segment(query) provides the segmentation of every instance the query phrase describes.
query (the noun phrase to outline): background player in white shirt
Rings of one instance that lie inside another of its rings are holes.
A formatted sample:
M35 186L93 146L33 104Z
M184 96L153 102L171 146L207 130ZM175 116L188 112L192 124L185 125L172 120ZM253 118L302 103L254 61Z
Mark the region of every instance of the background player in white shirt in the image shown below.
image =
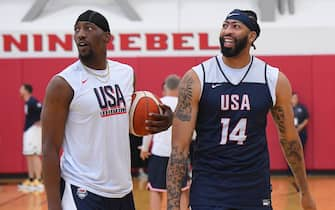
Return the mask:
M143 160L149 157L148 168L148 188L150 191L150 206L151 210L161 209L166 193L166 171L169 158L171 151L171 139L172 127L167 130L153 135L150 135L143 137L143 143L141 149L141 157ZM169 105L173 111L177 105L178 97L178 88L180 80L179 76L173 75L169 75L165 80L163 86L163 97L160 99L163 104ZM187 176L184 176L181 197L181 209L188 210L189 198L189 187L187 183ZM149 148L152 141L151 153L149 152Z
M64 70L52 78L47 87L44 106L42 111L43 169L49 210L70 210L74 209L87 210L131 210L135 209L132 194L132 183L130 171L129 118L128 113L134 88L135 79L133 69L129 66L115 61L107 60L106 52L111 36L108 22L104 16L97 12L88 10L79 16L74 25L74 38L79 54L79 60L69 66ZM153 119L147 123L148 130L153 133L165 130L171 125L172 113L170 108L162 104L163 115L153 114ZM64 147L61 161L59 161L60 147Z

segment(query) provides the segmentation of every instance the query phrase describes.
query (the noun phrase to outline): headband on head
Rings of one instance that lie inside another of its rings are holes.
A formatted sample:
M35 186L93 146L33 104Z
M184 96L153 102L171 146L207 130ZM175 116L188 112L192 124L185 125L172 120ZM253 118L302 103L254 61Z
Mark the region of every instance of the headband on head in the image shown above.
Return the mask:
M244 12L238 9L235 9L229 13L226 18L226 20L232 19L233 20L237 20L241 22L248 27L250 31L255 31L257 35L257 38L260 34L260 28L258 24L256 19L251 18Z
M76 23L79 21L87 21L92 23L96 25L100 28L105 32L110 32L110 30L108 22L106 18L101 14L95 11L89 10L88 10L81 14L80 14L75 23Z

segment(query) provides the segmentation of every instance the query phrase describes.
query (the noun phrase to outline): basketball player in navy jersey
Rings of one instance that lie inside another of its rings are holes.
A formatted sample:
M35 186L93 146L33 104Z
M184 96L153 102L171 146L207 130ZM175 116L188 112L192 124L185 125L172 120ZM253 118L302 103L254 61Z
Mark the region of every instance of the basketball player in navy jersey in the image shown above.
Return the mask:
M303 149L304 149L307 141L307 125L309 121L309 114L306 107L302 104L299 102L299 98L297 93L293 91L291 101L293 107L294 119L294 124L296 128L300 138ZM291 182L294 188L299 192L299 188L294 179ZM291 176L293 175L291 170L289 168L289 175Z
M42 114L43 162L44 177L49 210L131 210L135 209L132 194L132 182L130 168L129 121L128 111L130 106L135 81L133 69L127 65L107 59L106 53L107 45L111 38L109 25L105 17L99 13L91 10L87 10L79 16L74 25L74 38L79 54L79 60L69 66L51 79L46 90L45 103ZM172 110L162 104L163 114L152 114L152 120L147 122L147 129L153 133L165 130L171 125L172 117ZM59 155L62 146L63 152L60 162Z
M44 186L41 181L42 175L42 167L41 160L40 156L42 152L42 145L41 132L40 117L42 106L40 102L32 95L33 91L32 85L28 84L23 84L20 88L19 92L22 98L25 102L24 109L25 115L25 119L23 141L23 155L25 155L27 162L28 174L28 178L19 185L19 190L24 191L32 192L33 191L44 191Z
M167 176L168 210L179 210L180 190L183 176L186 171L189 146L194 128L197 134L194 152L194 158L190 200L191 210L272 210L270 181L269 160L266 137L266 124L267 114L270 110L278 128L282 149L300 188L301 196L301 205L304 210L315 210L316 206L314 202L308 186L302 148L298 134L293 123L293 115L291 103L291 88L288 79L278 69L249 54L250 49L260 32L256 14L252 11L248 11L235 9L228 15L223 23L220 38L221 49L222 55L215 56L188 71L184 76L180 85L178 102L173 123L172 146L172 151L169 162Z

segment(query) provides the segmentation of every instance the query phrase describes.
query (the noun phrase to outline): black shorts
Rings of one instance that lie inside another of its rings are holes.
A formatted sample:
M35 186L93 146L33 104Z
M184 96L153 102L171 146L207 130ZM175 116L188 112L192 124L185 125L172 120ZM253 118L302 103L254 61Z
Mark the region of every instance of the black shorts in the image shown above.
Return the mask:
M169 157L164 157L153 155L151 155L149 159L148 166L148 189L152 191L165 192L166 190L166 176L167 168ZM182 190L186 190L189 189L188 181L188 177L187 173L186 173L183 179Z
M132 192L128 194L121 198L109 198L97 195L84 189L64 182L64 180L61 180L61 187L62 209L65 210L98 210L96 209L103 210L135 210L135 206L134 204Z

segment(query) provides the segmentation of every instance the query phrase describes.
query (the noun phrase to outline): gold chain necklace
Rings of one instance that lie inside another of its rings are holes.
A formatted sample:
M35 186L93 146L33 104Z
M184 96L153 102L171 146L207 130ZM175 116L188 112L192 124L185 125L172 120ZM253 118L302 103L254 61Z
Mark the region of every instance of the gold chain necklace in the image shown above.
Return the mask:
M96 79L104 83L107 83L109 81L110 77L110 70L108 60L106 63L107 68L107 72L104 74L98 74L93 71L95 70L92 70L88 67L82 63L82 65L86 71L88 73L94 76L95 76Z

